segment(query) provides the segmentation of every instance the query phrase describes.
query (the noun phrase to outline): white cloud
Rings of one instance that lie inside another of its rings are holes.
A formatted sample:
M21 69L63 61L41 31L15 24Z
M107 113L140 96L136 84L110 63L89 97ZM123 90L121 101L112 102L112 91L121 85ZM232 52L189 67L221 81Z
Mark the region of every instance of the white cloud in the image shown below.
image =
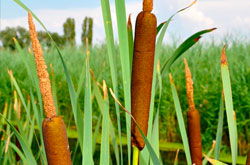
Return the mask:
M237 17L233 20L234 24L238 26L239 27L243 27L248 31L250 31L250 16L246 17L248 16L242 17L238 17L240 16Z
M77 43L81 44L80 38L82 31L82 24L85 17L85 16L92 17L94 21L93 28L94 33L93 31L94 42L96 42L103 41L105 38L105 34L103 22L102 13L101 7L98 7L94 8L83 8L64 10L45 9L39 10L35 10L34 12L43 23L49 31L54 32L58 32L59 34L63 34L63 28L62 26L65 21L68 17L74 18L75 20L75 25L76 37ZM6 19L1 19L1 29L4 29L9 26L10 27L21 26L27 28L28 28L28 24L27 17L16 17L18 18ZM137 12L141 6L139 3L133 3L135 2L131 3L130 3L126 6L127 10L127 16L129 12L130 13L132 14L132 19L134 22ZM111 3L111 11L113 27L115 35L116 37L117 31L117 24L115 12L115 5ZM43 30L43 28L35 21L36 26L37 30Z
M193 27L197 28L195 30L198 28L210 28L214 26L214 20L211 18L207 16L205 16L205 14L194 6L195 7L191 8L182 14L181 13L180 17L187 22L192 23L190 24L196 25Z

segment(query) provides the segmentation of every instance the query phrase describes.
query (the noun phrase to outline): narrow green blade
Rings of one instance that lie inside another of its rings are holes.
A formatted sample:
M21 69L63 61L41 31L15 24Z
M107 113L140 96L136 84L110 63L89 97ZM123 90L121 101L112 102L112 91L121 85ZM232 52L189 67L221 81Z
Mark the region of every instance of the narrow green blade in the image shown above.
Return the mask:
M33 165L37 164L34 157L32 152L31 149L28 144L28 140L24 139L19 133L14 126L10 123L8 119L6 119L1 113L0 115L1 117L5 119L5 120L8 124L12 130L15 134L18 139L18 140L20 143L25 155L27 161L29 165Z
M128 35L129 51L129 57L130 67L130 71L132 71L133 54L134 44L133 36L133 32L131 20L131 15L130 13L127 24Z
M128 35L126 23L126 15L125 0L115 0L115 4L117 21L118 32L119 42L119 46L121 62L122 70L123 87L125 104L126 109L130 112L131 112L131 74L130 67L129 54ZM131 159L131 121L130 117L126 114L126 122L127 138L128 158L128 162L130 165Z
M101 146L100 165L104 165L109 164L109 131L109 104L107 88L105 81L104 81L103 85L104 99L104 104L102 126L102 131Z
M223 128L224 110L224 100L223 91L221 97L220 101L220 105L219 114L218 123L216 137L216 142L214 152L214 158L217 160L219 160L220 149L221 145L222 138Z
M156 114L155 116L152 132L152 138L151 143L155 152L156 152L157 157L160 158L159 140L159 114L161 102L162 88L162 80L160 70L160 63L158 60L157 65L157 74L159 85L159 101ZM152 160L150 158L150 164L153 164Z
M199 41L199 40L203 34L211 32L217 28L213 28L211 29L203 30L196 33L191 36L187 39L180 45L169 59L165 61L162 67L161 72L163 74L165 74L166 71L168 71L172 64L186 51Z
M92 143L93 143L92 146L92 155L94 156L96 145L97 135L98 137L100 127L101 125L102 114L100 114L98 118L97 124L95 130Z
M182 112L182 111L180 103L177 92L175 86L175 85L171 77L171 74L169 74L170 81L172 92L174 102L177 118L178 123L180 130L181 136L185 151L186 161L187 159L187 164L191 165L192 164L190 152L189 144L186 131L183 117Z
M229 136L231 149L231 153L233 162L233 165L236 165L237 151L237 134L236 119L234 119L233 105L232 94L230 78L228 65L225 52L225 46L224 46L221 57L221 74L222 78L223 90L224 94L226 111L228 127L229 131Z
M169 23L175 15L189 8L194 5L197 1L198 0L194 0L193 2L184 8L183 8L179 10L171 16L168 20L161 23L160 24L159 26L158 24L157 30L157 34L160 32L163 27L167 25L167 27ZM164 33L165 35L165 32Z
M102 13L103 17L104 23L105 32L107 45L108 51L108 55L110 68L112 83L113 88L116 95L118 96L118 87L116 66L115 55L115 47L113 33L112 22L110 8L109 0L101 0ZM117 103L115 103L116 115L117 117L118 131L120 142L120 152L121 164L123 164L122 144L121 139L121 129L120 118L119 107Z
M116 163L117 164L121 163L119 161L119 151L118 146L116 140L115 131L111 120L109 116L109 127L111 139L113 148L115 153ZM101 113L103 116L104 106L105 108L104 104L104 101L100 91L98 87L96 82L94 82L93 85L93 93L97 101L97 103L99 107ZM94 80L94 77L93 78Z
M27 115L28 115L29 122L31 123L32 122L30 114L26 103L20 88L12 73L13 72L8 70L8 73L12 82L13 82L13 84L15 87L20 98L25 110Z
M87 56L86 62L85 85L84 105L84 127L83 146L83 150L84 148L83 155L83 160L82 164L93 164L92 149L92 110L91 91L91 82L89 68L89 63L88 58Z

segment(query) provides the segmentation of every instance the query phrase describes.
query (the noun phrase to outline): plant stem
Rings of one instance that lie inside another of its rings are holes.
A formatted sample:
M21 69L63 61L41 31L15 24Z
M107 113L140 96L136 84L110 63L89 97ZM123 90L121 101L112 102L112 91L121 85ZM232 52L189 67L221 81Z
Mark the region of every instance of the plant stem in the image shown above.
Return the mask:
M140 153L139 149L135 146L133 148L133 161L132 165L136 165L140 164L138 163L139 161L139 151Z

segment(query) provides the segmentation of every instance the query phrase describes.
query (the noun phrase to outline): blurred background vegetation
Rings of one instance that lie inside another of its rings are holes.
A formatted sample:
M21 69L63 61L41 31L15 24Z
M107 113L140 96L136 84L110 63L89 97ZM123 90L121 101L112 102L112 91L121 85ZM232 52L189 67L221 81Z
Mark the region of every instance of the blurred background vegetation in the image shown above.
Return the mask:
M220 53L224 43L219 43L212 40L209 42L200 42L183 55L188 61L192 74L194 85L194 97L196 105L201 117L201 125L203 148L208 151L216 137L216 133L221 92L222 88L220 72ZM250 111L250 94L249 90L250 86L250 41L227 37L224 40L228 46L226 51L229 65L232 86L233 100L237 120L239 155L246 155L250 138ZM28 46L30 45L28 32L24 28L19 27L15 28L8 28L1 32L1 39L3 46L0 50L0 68L1 72L0 77L0 110L2 111L6 102L11 102L13 99L13 88L6 68L12 70L25 98L29 98L30 84L24 65L20 56L15 49L14 43L11 37L16 37L19 42L22 46L24 51L27 56L31 55L28 50ZM93 20L87 17L83 22L82 45L75 45L74 20L69 18L64 24L64 36L61 36L56 33L52 33L52 36L61 47L61 51L75 86L77 87L81 74L84 74L83 69L86 53L84 40L88 37L91 44ZM39 39L44 47L44 56L48 66L52 63L54 74L51 74L51 67L47 68L52 76L53 81L56 92L57 103L59 114L63 116L67 125L70 124L73 131L75 129L72 114L70 98L64 71L55 48L51 45L48 36L43 32L38 32ZM176 117L169 81L167 74L163 79L163 87L160 110L160 142L181 142L181 138ZM93 71L96 78L100 82L104 79L107 83L108 87L112 87L109 68L106 44L93 45L90 49L90 67ZM185 86L185 78L183 56L171 68L171 73L173 76L180 99L183 110L184 119L186 119L186 113L188 109ZM230 153L230 145L226 117L224 122L222 142L222 152L226 153ZM171 55L178 45L176 41L171 44L163 45L161 49L160 63ZM123 91L121 71L121 64L117 62L118 82L119 96L122 96ZM117 126L116 119L114 101L110 96L110 115L113 120L114 126ZM99 113L96 100L93 100L93 105L94 125L96 124ZM122 113L121 122L123 136L125 136L126 130L124 113ZM84 87L80 94L79 99L80 109L83 110L84 94ZM119 48L116 44L116 57L118 62L119 54ZM159 103L157 97L157 93L155 107ZM119 98L123 104L124 98Z
M18 26L19 27L8 27L5 29L0 31L0 47L9 49L14 50L16 49L15 44L13 41L13 37L17 39L18 42L22 48L27 47L31 44L30 42L28 30L22 27ZM63 35L59 35L58 33L54 32L50 32L51 35L59 47L63 47L67 45L72 45L72 46L76 44L75 37L75 23L74 18L67 18L65 22L63 24ZM88 42L90 46L92 45L93 25L93 18L89 17L85 17L85 18L82 25L82 33L81 37L82 45L86 46L86 38L88 38ZM41 44L43 44L43 48L48 49L52 47L53 46L49 37L45 31L38 31L37 34L38 34L38 38Z

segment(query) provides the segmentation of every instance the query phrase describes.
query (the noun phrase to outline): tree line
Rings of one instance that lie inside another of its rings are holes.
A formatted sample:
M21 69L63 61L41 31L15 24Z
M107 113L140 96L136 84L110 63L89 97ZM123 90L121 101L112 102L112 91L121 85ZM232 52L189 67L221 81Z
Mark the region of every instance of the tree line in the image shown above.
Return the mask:
M15 48L15 43L13 42L13 38L17 38L16 39L19 43L21 47L26 47L30 45L30 40L29 31L24 28L20 26L16 27L5 27L7 28L1 31L0 32L0 47L8 48L12 50L16 49ZM63 24L63 35L59 35L58 33L54 32L50 32L50 34L55 41L59 47L64 47L62 46L70 45L74 46L76 44L75 37L75 20L72 18L67 18L65 22ZM82 32L81 37L82 45L86 47L86 38L88 38L88 44L91 48L92 44L93 32L93 19L90 17L85 17L85 18L82 25ZM37 33L40 43L45 47L50 48L52 47L52 43L48 35L45 31L38 31Z

